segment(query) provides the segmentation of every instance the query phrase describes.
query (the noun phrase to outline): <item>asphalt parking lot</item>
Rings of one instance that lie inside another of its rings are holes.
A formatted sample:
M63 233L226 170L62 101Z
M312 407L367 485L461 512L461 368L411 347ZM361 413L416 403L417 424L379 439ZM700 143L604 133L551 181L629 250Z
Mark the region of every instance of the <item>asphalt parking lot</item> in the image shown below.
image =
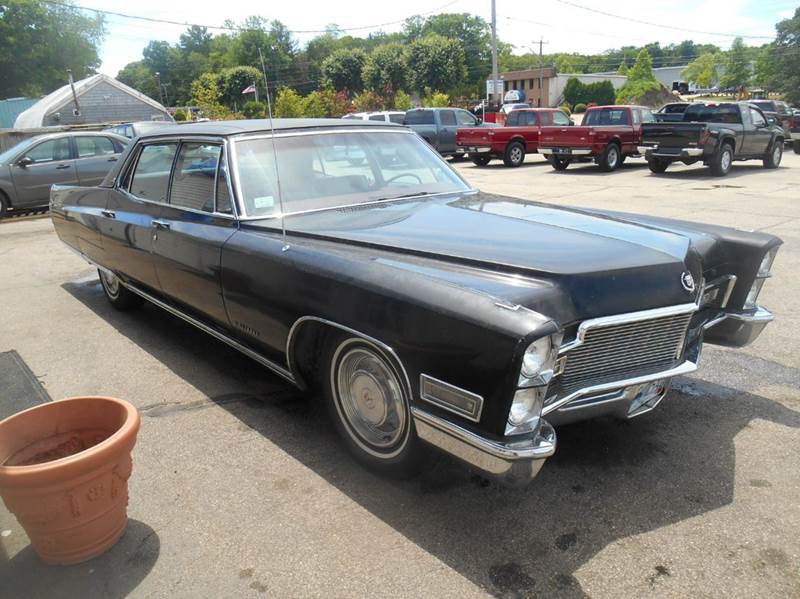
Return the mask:
M58 242L48 218L10 219L0 224L0 352L16 350L52 398L99 394L125 398L141 409L142 421L131 480L128 533L107 555L67 569L41 565L13 517L0 505L0 597L478 597L800 597L800 267L800 156L788 153L780 169L766 172L759 163L738 163L727 178L712 178L703 167L674 166L664 175L652 175L642 160L629 160L619 172L605 174L588 164L557 173L538 155L518 169L457 163L456 169L482 190L558 204L610 208L767 231L786 241L760 299L778 318L753 345L740 351L706 347L697 374L681 379L658 410L630 422L598 421L559 428L557 453L528 488L514 491L483 480L460 465L432 454L423 475L408 481L386 480L365 471L348 457L316 401L305 398L248 359L152 306L130 314L114 311L105 300L93 270Z

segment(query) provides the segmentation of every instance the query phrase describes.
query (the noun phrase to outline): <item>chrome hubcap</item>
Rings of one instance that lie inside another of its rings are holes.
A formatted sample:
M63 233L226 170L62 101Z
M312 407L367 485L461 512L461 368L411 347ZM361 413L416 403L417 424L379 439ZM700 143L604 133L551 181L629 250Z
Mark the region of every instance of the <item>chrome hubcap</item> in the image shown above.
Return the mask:
M731 164L731 156L730 151L724 151L721 160L721 164L722 170L726 171L730 168Z
M778 145L777 144L773 152L773 161L777 166L780 162L782 157L782 148Z
M608 166L612 168L615 167L618 161L618 153L615 147L609 148L608 157Z
M117 296L119 292L120 284L119 279L115 275L105 272L101 272L101 278L104 286L108 294L112 296Z
M359 347L347 351L338 362L337 374L333 382L341 413L347 425L360 441L373 448L384 449L392 447L399 441L406 428L406 415L401 387L394 373L379 356L367 349Z
M511 152L511 158L513 162L520 162L522 159L522 153L520 149L518 148L513 148Z

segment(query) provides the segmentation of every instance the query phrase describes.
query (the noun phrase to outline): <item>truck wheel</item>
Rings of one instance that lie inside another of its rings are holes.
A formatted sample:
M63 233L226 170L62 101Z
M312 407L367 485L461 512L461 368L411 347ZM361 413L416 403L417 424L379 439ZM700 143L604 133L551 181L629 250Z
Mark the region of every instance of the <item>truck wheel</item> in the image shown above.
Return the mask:
M714 176L724 176L728 174L732 165L733 159L733 149L730 143L722 143L722 145L712 158L711 165L710 164L711 171Z
M772 169L777 168L781 163L783 152L783 140L776 140L763 159L763 167Z
M400 369L374 344L361 338L348 335L333 335L326 344L324 358L327 368L322 371L324 396L330 416L338 432L351 454L364 465L383 474L404 476L413 473L418 462L420 444L414 428L409 406L409 397Z
M793 141L793 149L796 154L800 154L800 141Z
M0 218L5 217L8 209L8 200L4 193L5 192L0 191Z
M515 141L509 144L506 148L503 160L505 165L508 167L518 167L524 162L525 156L525 148L522 143Z
M602 171L609 172L616 170L621 165L621 152L618 144L614 143L610 143L601 155L598 163Z
M144 301L142 297L132 292L122 285L118 278L113 274L103 270L98 270L98 272L102 287L106 297L113 307L119 310L124 311L140 307Z
M487 155L481 155L483 154L471 157L471 161L477 166L487 166L491 159L491 156Z
M563 171L567 169L570 163L570 159L558 157L554 155L550 157L550 161L551 165L555 170L559 171Z
M462 154L453 154L451 157L451 162L460 162L464 160L466 155Z
M657 158L652 158L648 161L648 165L651 171L652 172L658 174L664 173L667 169L670 163L668 160L661 159Z

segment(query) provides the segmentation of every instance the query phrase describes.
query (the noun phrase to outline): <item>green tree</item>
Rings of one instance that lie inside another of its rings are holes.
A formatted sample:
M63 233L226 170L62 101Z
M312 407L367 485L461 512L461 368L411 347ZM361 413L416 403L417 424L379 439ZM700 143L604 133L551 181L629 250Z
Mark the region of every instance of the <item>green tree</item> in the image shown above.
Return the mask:
M747 86L752 78L751 61L747 48L741 38L737 37L733 41L729 50L725 53L725 57L723 61L723 71L720 82L723 87L740 87Z
M645 97L664 88L656 79L652 71L652 66L653 62L647 47L641 49L637 56L636 61L629 71L625 85L616 93L616 101L619 103L643 103ZM660 46L656 45L660 50Z
M584 73L587 62L585 57L575 54L560 54L555 59L555 68L558 73Z
M192 102L199 107L205 117L215 120L223 120L231 117L231 112L220 103L221 94L217 82L217 77L213 74L205 74L192 83Z
M220 99L221 102L231 108L241 106L246 102L247 96L242 95L242 90L255 83L259 89L263 89L263 76L261 70L251 66L238 66L224 69L217 74L217 83L221 94Z
M53 4L32 0L1 0L0 5L0 78L3 98L23 95L36 96L48 93L66 83L66 70L70 68L76 81L91 75L100 64L98 49L105 33L104 22L101 16L89 17L70 4Z
M450 106L450 98L448 94L441 92L426 89L423 99L424 106L429 107L446 107Z
M154 74L142 61L138 61L127 64L117 75L116 79L125 84L148 96L156 101L160 102L158 83Z
M698 86L707 88L713 86L717 79L717 71L720 61L718 54L706 53L701 55L687 65L687 67L681 72L681 76L688 81L696 83Z
M626 62L624 61L622 62L621 62L617 70L617 74L620 75L627 75L629 70Z
M377 47L368 57L362 71L362 78L366 89L386 94L391 98L400 90L407 86L409 77L408 67L405 60L404 50L401 44L394 43Z
M363 89L362 72L367 59L366 53L359 49L341 49L334 52L322 62L321 69L324 82L337 90L343 90L352 93L356 93Z
M410 73L410 85L413 90L421 93L427 88L440 91L448 91L456 89L463 84L467 73L464 57L464 50L459 41L451 39L435 34L430 34L411 43L407 50L407 63Z
M187 115L185 111L181 109L176 109L175 113L172 118L177 122L187 121Z
M386 98L373 91L364 91L353 98L353 104L357 111L362 111L367 112L371 111L384 110L386 107Z
M304 98L294 90L287 87L282 87L278 92L275 98L274 107L274 116L281 118L298 118L304 116Z
M402 91L398 91L395 95L394 102L394 108L397 110L408 110L412 108L413 104L411 99L409 95Z
M773 79L778 90L783 92L786 100L796 105L800 104L800 9L799 7L791 18L780 21L776 26L777 36L770 54L773 60Z
M256 119L265 117L267 109L266 103L261 101L250 100L244 103L242 112L246 119Z

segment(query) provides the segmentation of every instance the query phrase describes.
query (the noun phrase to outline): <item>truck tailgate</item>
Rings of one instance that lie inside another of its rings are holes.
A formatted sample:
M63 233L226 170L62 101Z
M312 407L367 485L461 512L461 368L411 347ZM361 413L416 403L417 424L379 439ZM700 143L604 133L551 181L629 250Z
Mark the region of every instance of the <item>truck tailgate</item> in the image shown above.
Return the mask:
M642 143L649 145L655 144L662 148L683 148L691 146L696 146L700 140L702 132L706 129L706 123L647 123L643 125L643 134Z
M492 131L492 128L484 127L473 127L469 128L459 128L457 131L457 145L490 145L492 141L491 134L488 132Z
M586 147L591 144L590 131L594 128L581 126L557 127L552 126L541 128L540 137L540 147Z

